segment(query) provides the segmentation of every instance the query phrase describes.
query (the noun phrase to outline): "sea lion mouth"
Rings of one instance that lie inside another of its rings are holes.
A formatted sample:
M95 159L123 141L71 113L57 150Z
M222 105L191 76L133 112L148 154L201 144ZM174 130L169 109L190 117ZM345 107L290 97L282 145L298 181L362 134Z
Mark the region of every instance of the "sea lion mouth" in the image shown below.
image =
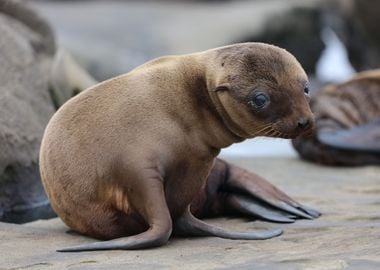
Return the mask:
M296 137L300 134L298 134L295 132L291 133L282 131L276 127L276 123L274 124L269 124L262 126L256 133L255 131L255 136L260 136L278 138L291 139Z
M278 138L289 139L293 139L300 136L304 137L308 137L312 135L315 131L314 127L309 128L305 130L301 130L296 128L292 131L282 123L276 122L278 123L268 124L263 126L260 130L255 133L256 136L260 136Z
M293 133L286 133L279 131L275 129L274 130L275 132L273 137L285 139L293 139L299 136L297 135L299 134Z

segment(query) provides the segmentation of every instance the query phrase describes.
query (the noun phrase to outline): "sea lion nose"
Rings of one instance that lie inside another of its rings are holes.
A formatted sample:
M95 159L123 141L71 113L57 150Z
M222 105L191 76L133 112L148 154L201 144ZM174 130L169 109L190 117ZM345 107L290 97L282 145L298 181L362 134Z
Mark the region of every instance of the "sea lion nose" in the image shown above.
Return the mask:
M307 118L300 118L297 123L297 127L300 129L306 129L310 124L310 120Z

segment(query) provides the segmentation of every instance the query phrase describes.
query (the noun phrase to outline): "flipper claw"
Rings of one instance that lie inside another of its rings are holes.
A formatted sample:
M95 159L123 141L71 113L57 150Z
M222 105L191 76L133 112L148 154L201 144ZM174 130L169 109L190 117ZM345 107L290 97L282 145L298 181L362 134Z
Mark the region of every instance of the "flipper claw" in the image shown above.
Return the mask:
M321 214L320 212L310 207L303 205L298 206L300 207L296 207L306 213L314 218L317 218L322 215Z
M281 209L293 214L299 217L302 217L308 219L314 219L314 217L306 213L301 210L299 210L296 208L284 202L275 202L276 206Z
M228 197L228 202L234 210L237 210L245 214L249 215L265 220L274 222L285 223L291 223L295 222L296 216L289 217L289 216L286 212L282 212L277 210L271 206L263 203L257 200L252 199L247 196L234 194Z

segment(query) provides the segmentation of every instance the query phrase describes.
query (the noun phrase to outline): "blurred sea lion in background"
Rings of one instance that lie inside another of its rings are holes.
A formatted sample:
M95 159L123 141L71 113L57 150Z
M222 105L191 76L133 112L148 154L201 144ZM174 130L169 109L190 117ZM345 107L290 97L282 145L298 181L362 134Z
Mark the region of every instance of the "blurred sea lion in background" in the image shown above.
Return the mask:
M293 140L293 145L302 158L315 162L328 165L344 165L348 166L380 164L380 69L359 73L350 80L340 84L334 85L329 85L319 91L312 97L310 105L315 116L316 124L316 130L313 136L307 137L297 138Z

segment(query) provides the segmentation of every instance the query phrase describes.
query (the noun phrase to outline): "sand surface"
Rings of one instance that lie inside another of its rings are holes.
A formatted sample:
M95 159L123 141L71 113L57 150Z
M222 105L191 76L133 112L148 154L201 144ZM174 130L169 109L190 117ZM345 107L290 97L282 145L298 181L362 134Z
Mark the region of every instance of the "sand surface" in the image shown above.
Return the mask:
M380 269L380 167L369 167L345 169L322 167L291 158L259 158L254 159L236 159L232 161L266 177L279 187L298 200L320 210L324 215L315 221L303 220L287 225L236 219L219 218L209 221L238 230L259 229L281 227L286 232L280 237L263 241L247 241L227 240L216 238L181 238L171 239L168 245L154 249L138 251L107 251L72 253L57 253L54 249L94 241L94 240L77 235L67 233L68 229L60 220L38 221L23 225L0 223L0 269L146 269L325 269Z

